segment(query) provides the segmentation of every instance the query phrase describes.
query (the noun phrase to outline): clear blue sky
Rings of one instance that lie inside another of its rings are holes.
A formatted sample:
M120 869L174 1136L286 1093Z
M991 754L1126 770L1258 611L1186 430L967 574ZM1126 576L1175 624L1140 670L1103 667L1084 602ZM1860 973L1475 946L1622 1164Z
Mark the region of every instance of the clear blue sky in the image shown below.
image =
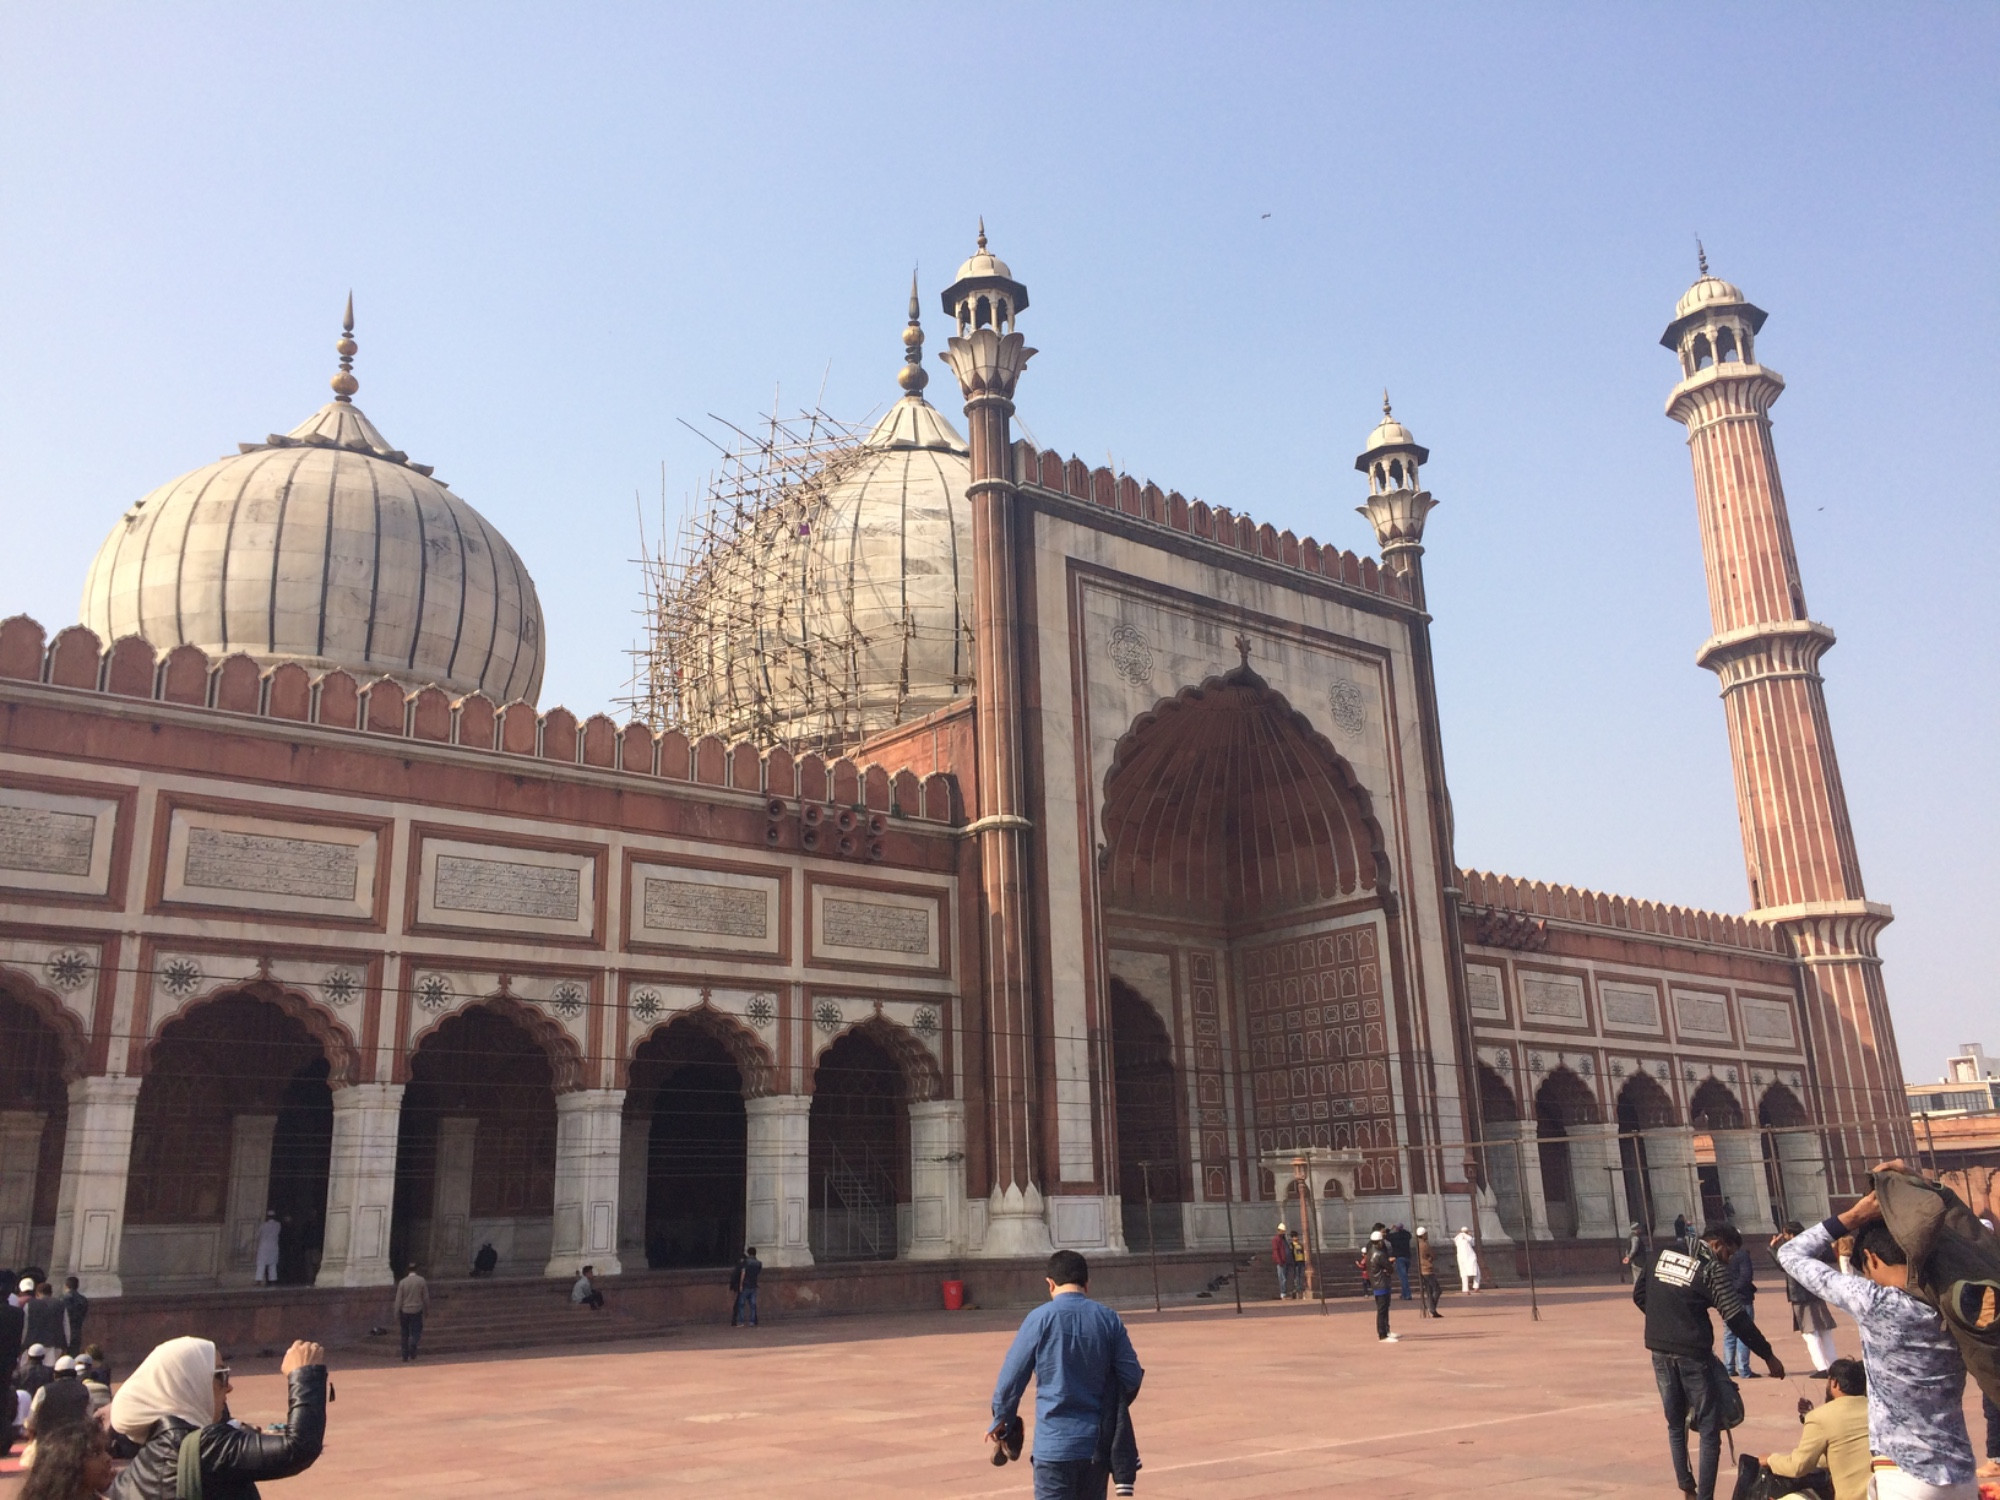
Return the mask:
M1930 1078L1958 1040L2000 1041L1995 971L1999 475L2000 11L1988 6L1148 7L51 6L0 8L0 610L72 622L88 560L120 510L155 484L302 418L324 400L341 298L357 292L363 409L505 530L538 578L552 653L542 702L595 710L620 692L636 620L634 492L679 502L702 482L708 454L675 418L754 417L781 390L857 417L890 399L909 270L920 263L929 308L984 212L995 246L1033 290L1021 415L1038 440L1351 548L1368 542L1351 464L1385 386L1433 456L1429 570L1461 860L1479 867L1731 910L1747 902L1722 719L1712 679L1691 660L1708 627L1686 451L1661 409L1675 366L1655 341L1694 271L1693 239L1771 315L1759 353L1790 380L1776 431L1812 612L1839 630L1828 695L1871 892L1900 913L1884 942L1907 1072Z

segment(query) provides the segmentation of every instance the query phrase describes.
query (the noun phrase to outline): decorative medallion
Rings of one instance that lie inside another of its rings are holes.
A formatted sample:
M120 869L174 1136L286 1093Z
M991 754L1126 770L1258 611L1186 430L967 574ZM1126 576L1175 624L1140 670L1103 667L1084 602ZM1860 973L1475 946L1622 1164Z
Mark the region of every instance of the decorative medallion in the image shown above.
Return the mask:
M772 997L764 994L752 995L746 1007L746 1014L753 1025L760 1029L769 1028L775 1017L775 1005Z
M76 949L66 949L53 954L43 965L50 984L59 992L72 993L84 987L90 977L93 968L89 953Z
M563 981L554 988L547 1003L550 1009L565 1019L573 1019L582 1014L585 1004L585 992L581 986L572 981Z
M1760 1070L1752 1072L1752 1081L1754 1086L1761 1087L1765 1081L1764 1076Z
M1670 1069L1668 1064L1664 1062L1660 1062L1656 1066L1657 1077L1662 1081L1667 1081L1670 1077Z
M822 1032L830 1035L840 1029L844 1023L844 1015L840 1006L832 1000L821 1000L814 1009L815 1023Z
M1696 1080L1697 1075L1695 1067L1691 1063L1683 1065L1683 1077L1685 1082L1692 1083Z
M1151 646L1145 635L1133 625L1122 623L1112 628L1109 635L1110 653L1113 664L1120 677L1134 686L1146 686L1150 684L1153 666Z
M927 1005L918 1008L914 1015L912 1024L915 1031L926 1040L933 1038L939 1031L939 1015L935 1008Z
M445 1008L453 998L453 987L444 975L437 973L428 973L419 977L415 988L417 1003L425 1010L434 1014Z
M632 994L632 1011L642 1023L652 1024L661 1013L663 1008L661 997L657 991L651 988L641 988Z
M1730 1067L1725 1070L1725 1080L1731 1084L1735 1084L1739 1082L1739 1075L1738 1070L1734 1067Z
M335 1007L345 1007L357 998L361 989L360 979L353 971L345 968L334 968L324 976L321 985L322 998Z
M169 994L177 998L184 998L192 994L200 985L202 978L201 971L196 963L186 958L175 958L164 965L159 972L159 983Z
M1593 1061L1589 1056L1583 1056L1578 1059L1576 1066L1577 1071L1584 1077L1589 1077L1593 1075L1594 1068Z
M1609 1065L1609 1072L1614 1079L1623 1077L1625 1071L1623 1062L1614 1058Z
M1536 1072L1544 1071L1544 1059L1542 1054L1536 1052L1530 1054L1529 1061L1531 1069Z
M1336 726L1349 735L1360 735L1365 731L1367 724L1368 691L1360 684L1344 678L1334 678L1329 685L1329 706L1332 719Z

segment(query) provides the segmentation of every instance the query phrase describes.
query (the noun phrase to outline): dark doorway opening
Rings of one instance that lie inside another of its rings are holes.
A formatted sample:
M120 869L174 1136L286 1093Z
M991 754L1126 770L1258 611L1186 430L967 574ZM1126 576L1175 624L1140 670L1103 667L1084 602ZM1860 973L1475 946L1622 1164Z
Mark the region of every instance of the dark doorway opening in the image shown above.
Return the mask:
M809 1244L816 1261L894 1259L898 1248L898 1205L908 1199L908 1127L905 1084L900 1067L882 1046L859 1030L840 1037L819 1059L810 1114L809 1181Z
M281 1093L272 1144L271 1170L267 1207L277 1212L280 1222L279 1281L284 1284L309 1285L316 1279L321 1261L333 1126L333 1099L327 1083L329 1063L320 1056L295 1073Z
M644 1243L648 1266L732 1266L743 1250L747 1173L747 1125L741 1072L723 1044L693 1021L682 1017L651 1037L635 1053L627 1099L641 1111L650 1110Z
M1118 1147L1118 1177L1125 1241L1130 1252L1142 1252L1150 1245L1178 1250L1184 1246L1183 1204L1186 1199L1186 1177L1176 1074L1171 1037L1153 1006L1122 981L1111 982L1112 1053ZM1152 1207L1148 1217L1148 1190Z

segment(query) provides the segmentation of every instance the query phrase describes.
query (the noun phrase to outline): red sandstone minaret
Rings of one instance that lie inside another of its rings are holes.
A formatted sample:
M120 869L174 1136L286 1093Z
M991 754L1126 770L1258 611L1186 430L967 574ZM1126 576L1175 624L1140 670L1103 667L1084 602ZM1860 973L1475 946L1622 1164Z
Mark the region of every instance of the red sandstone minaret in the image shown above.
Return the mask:
M1888 907L1867 900L1833 744L1819 664L1835 633L1809 617L1772 441L1769 408L1785 388L1781 376L1756 362L1754 341L1767 317L1732 285L1709 274L1704 252L1699 279L1681 299L1661 342L1680 357L1683 376L1667 403L1667 414L1688 428L1714 632L1696 659L1720 678L1731 744L1753 915L1781 928L1800 961L1801 1011L1814 1080L1817 1121L1825 1126L1830 1192L1865 1192L1863 1175L1871 1161L1911 1150L1901 1069L1875 941L1892 916Z
M982 220L975 252L942 297L956 328L944 354L961 386L968 424L973 551L977 815L968 831L979 838L985 929L985 992L988 1026L988 1105L992 1177L985 1248L988 1254L1046 1254L1052 1247L1044 1215L1045 1168L1036 1159L1037 1002L1034 990L1028 881L1030 850L1022 718L1021 615L1017 557L1018 499L1013 477L1010 430L1015 385L1033 351L1015 329L1015 317L1028 306L1027 290L988 249Z

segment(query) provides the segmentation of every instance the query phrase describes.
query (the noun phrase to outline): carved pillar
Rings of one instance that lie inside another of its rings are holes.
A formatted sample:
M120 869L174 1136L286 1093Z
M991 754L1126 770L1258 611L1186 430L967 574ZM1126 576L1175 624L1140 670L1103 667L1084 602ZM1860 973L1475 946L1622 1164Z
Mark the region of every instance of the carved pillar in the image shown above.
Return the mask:
M1616 1136L1608 1131L1602 1134L1573 1134L1568 1137L1573 1193L1578 1219L1579 1238L1596 1239L1623 1237L1630 1219L1623 1205L1624 1194Z
M323 1253L315 1286L387 1286L394 1282L388 1258L403 1084L354 1082L332 1092L334 1112Z
M647 1265L645 1238L652 1120L649 1115L625 1116L621 1129L619 1209L619 1247L621 1259L636 1266Z
M1736 1225L1745 1236L1774 1233L1769 1187L1763 1159L1761 1132L1755 1129L1711 1131L1721 1189L1734 1208Z
M12 1267L28 1264L32 1258L29 1243L31 1236L38 1164L47 1115L38 1111L12 1110L0 1111L0 1265Z
M810 1096L786 1094L745 1100L747 1132L746 1242L757 1247L760 1260L771 1266L803 1266L813 1264L808 1238Z
M1488 1134L1500 1142L1489 1154L1495 1168L1504 1161L1507 1169L1515 1174L1516 1197L1523 1224L1523 1237L1543 1241L1553 1237L1541 1167L1537 1121L1531 1119L1489 1124Z
M50 1274L58 1285L66 1276L76 1275L86 1296L121 1296L120 1256L136 1104L140 1087L139 1078L98 1076L79 1079L70 1085L62 1180Z
M445 1117L438 1120L432 1179L429 1245L423 1273L432 1279L468 1277L475 1248L470 1241L471 1198L475 1164L478 1117Z
M1013 481L1010 427L1016 383L1033 351L1013 327L1015 314L1027 306L1027 292L986 248L983 229L978 250L943 296L958 328L944 355L960 383L968 425L973 556L973 614L978 816L969 829L979 840L983 907L989 1115L986 1127L993 1170L984 1251L988 1255L1046 1255L1051 1248L1036 1154L1040 1003L1035 993L1029 891L1031 851L1022 718L1021 609L1016 563L1020 541L1017 491Z
M239 1114L232 1117L225 1227L217 1279L223 1285L249 1285L253 1279L257 1236L268 1205L273 1140L278 1116L274 1114Z
M909 1105L911 1168L912 1230L908 1256L913 1259L955 1257L963 1253L965 1242L965 1120L962 1100L936 1100Z
M624 1089L585 1089L559 1095L554 1220L551 1256L544 1274L573 1279L582 1264L592 1264L597 1275L617 1275L623 1271L617 1248L618 1206Z
M1703 1215L1695 1164L1694 1132L1691 1127L1677 1126L1643 1131L1647 1172L1657 1226L1669 1232L1676 1216L1684 1216L1690 1225L1699 1229Z
M1803 1129L1774 1132L1772 1138L1777 1157L1783 1193L1783 1212L1789 1217L1809 1227L1830 1213L1826 1165L1821 1140L1815 1131Z

